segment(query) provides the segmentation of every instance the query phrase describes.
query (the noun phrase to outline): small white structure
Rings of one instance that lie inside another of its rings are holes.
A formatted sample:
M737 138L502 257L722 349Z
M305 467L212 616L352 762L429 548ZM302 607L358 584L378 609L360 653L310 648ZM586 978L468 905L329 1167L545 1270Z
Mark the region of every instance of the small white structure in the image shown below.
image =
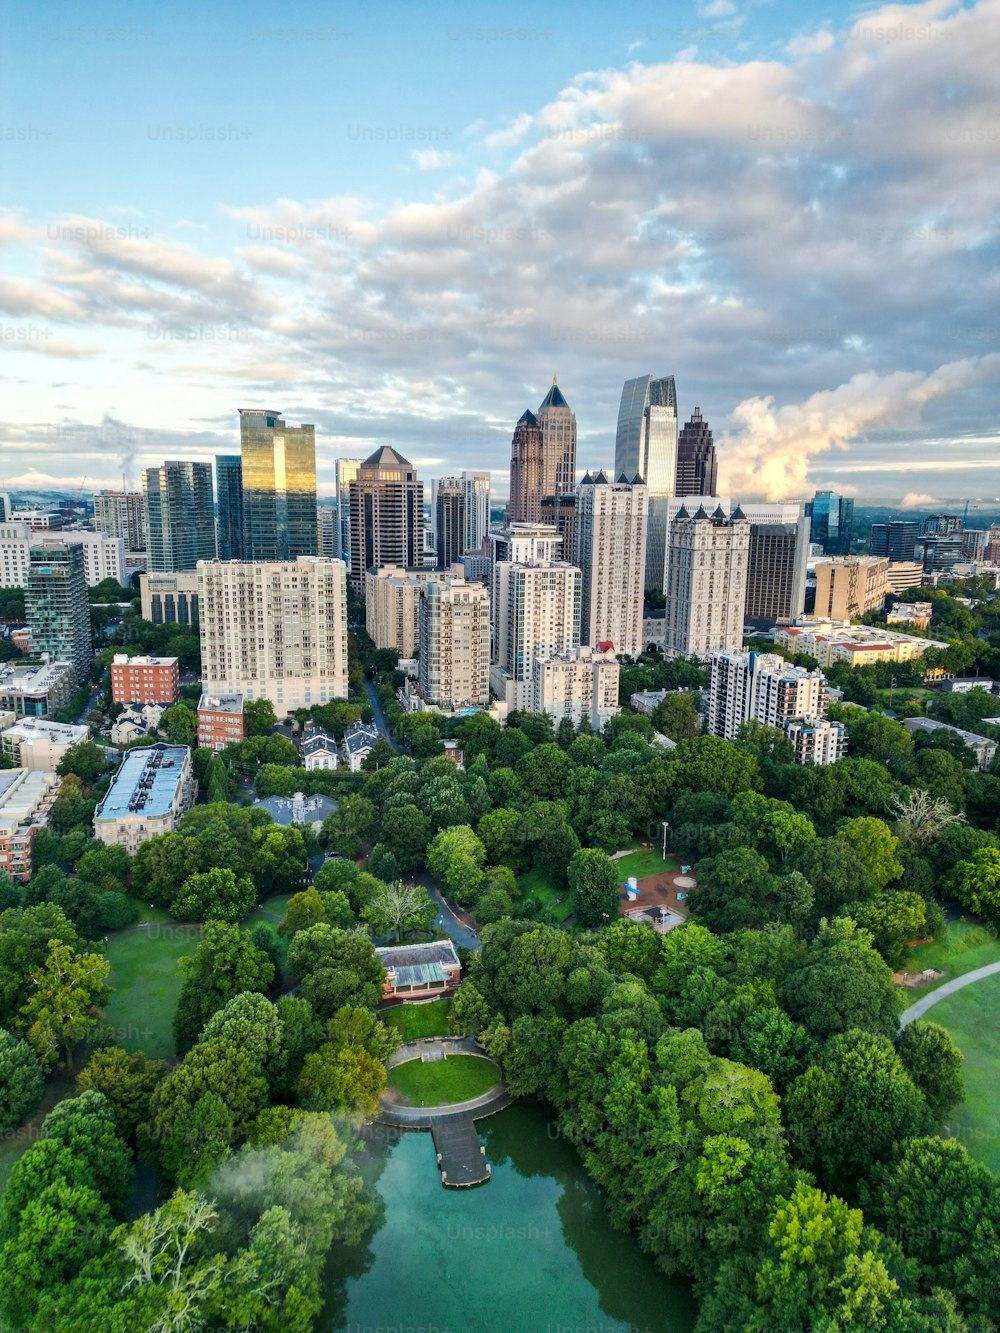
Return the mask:
M316 729L307 734L302 742L301 751L303 766L308 773L318 770L336 770L339 765L339 748L335 738L322 729Z

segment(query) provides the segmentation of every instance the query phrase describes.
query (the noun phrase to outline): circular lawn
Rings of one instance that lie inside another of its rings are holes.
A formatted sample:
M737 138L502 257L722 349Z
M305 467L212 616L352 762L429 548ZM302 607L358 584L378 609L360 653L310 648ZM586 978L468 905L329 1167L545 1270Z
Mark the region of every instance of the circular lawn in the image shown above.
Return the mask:
M389 1072L389 1085L398 1092L401 1102L417 1107L430 1107L468 1101L490 1091L500 1080L500 1069L492 1061L476 1056L455 1054L439 1060L425 1061L414 1059L393 1067Z

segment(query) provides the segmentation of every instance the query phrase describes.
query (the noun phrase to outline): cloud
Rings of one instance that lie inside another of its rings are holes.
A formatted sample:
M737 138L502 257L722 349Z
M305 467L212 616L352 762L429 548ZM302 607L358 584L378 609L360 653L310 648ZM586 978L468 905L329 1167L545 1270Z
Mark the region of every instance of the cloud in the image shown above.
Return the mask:
M904 509L916 509L935 508L942 503L937 497L924 493L910 491L906 493L900 500L900 507Z
M452 165L459 160L459 155L454 152L433 148L421 150L417 149L412 151L411 156L418 168L422 170L440 169Z

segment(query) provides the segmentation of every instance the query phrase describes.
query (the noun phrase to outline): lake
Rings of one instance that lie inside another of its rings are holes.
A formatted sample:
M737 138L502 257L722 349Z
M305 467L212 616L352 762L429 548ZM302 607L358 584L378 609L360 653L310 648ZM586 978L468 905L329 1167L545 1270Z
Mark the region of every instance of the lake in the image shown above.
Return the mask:
M477 1125L493 1167L490 1183L474 1189L444 1189L440 1184L431 1134L408 1131L397 1142L369 1146L363 1167L386 1204L382 1222L360 1247L341 1247L328 1268L330 1300L318 1328L356 1333L481 1333L681 1333L694 1327L696 1307L687 1282L662 1276L632 1238L611 1229L600 1193L587 1176L573 1147L556 1135L554 1118L541 1104L519 1103Z

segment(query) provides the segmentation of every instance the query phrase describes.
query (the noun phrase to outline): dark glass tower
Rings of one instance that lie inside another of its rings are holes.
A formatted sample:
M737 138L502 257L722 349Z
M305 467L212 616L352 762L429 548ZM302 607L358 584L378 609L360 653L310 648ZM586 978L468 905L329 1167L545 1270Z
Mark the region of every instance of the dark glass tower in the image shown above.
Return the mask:
M465 487L459 479L447 478L438 483L436 491L435 520L435 539L436 563L438 568L445 569L460 561L465 549Z
M812 502L806 508L811 520L811 542L822 546L825 555L836 556L849 554L853 535L853 500L831 491L817 491Z
M216 549L211 464L167 460L161 467L146 469L144 473L148 535L147 556L149 571L172 572L195 569L198 561L215 559Z
M53 661L74 662L79 680L84 680L88 674L92 657L89 607L83 547L80 543L66 544L41 539L31 545L25 597L26 616L30 627L33 652L48 654Z
M243 557L252 561L295 560L299 555L318 555L315 431L314 425L287 426L278 412L240 409L243 498Z
M356 592L363 592L366 570L390 564L409 567L423 565L424 504L423 487L412 464L389 446L382 446L361 464L356 478L349 482L350 528L350 581Z
M240 455L216 456L215 465L216 479L217 531L218 558L222 560L243 560L243 505L242 460Z
M679 437L676 470L676 496L715 496L717 488L717 458L711 430L703 418L699 407L695 407L691 419L685 423Z

